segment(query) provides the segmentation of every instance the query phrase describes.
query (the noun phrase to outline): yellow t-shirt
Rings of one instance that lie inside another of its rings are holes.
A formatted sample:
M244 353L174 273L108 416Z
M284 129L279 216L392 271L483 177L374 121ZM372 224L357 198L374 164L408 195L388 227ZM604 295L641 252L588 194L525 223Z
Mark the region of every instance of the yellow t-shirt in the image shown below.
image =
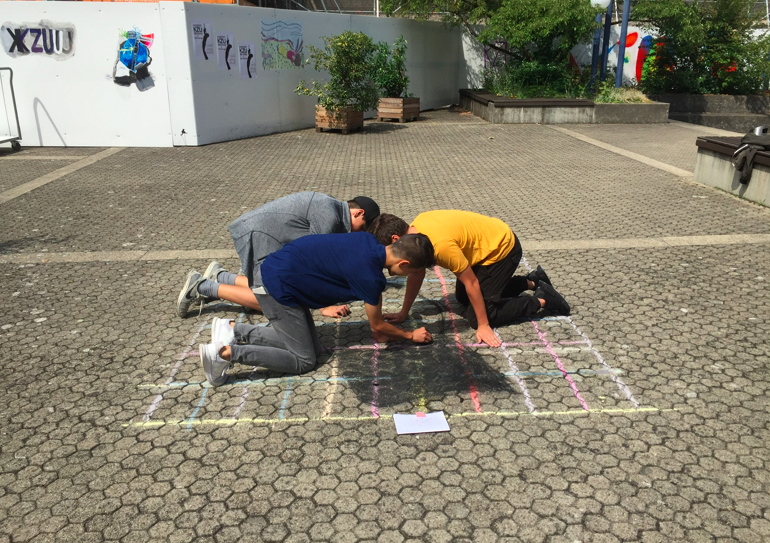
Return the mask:
M515 237L509 226L501 220L471 212L454 210L437 210L420 214L410 224L419 232L428 236L434 247L436 261L439 266L458 274L469 266L490 265L503 259L515 245Z

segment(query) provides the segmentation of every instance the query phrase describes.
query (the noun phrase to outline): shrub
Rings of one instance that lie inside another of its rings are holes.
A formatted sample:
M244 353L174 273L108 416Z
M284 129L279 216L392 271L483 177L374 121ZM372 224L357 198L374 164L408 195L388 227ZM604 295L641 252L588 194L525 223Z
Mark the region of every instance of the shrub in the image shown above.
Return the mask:
M380 42L375 45L375 51L371 63L372 76L379 90L381 96L392 98L407 97L409 79L406 74L406 56L407 42L401 35L392 46L385 42Z
M362 32L347 31L336 36L322 37L324 44L323 50L310 45L310 57L307 62L312 63L315 70L328 72L330 79L327 83L312 80L309 84L302 80L295 90L298 94L317 97L317 103L333 113L350 105L357 111L365 111L376 107L378 100L378 90L371 73L370 63L376 49L372 39Z
M506 65L500 68L489 69L484 72L482 85L484 89L496 94L518 98L577 98L585 96L587 92L587 76L566 65L536 61L529 61L513 65Z

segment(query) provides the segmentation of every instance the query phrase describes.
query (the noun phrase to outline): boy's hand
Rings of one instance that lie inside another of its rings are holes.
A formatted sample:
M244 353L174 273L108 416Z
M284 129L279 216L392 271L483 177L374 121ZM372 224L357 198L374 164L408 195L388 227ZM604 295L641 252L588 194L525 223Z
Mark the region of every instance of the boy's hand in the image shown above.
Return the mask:
M393 313L383 314L384 320L392 324L402 323L407 320L408 315L400 312L398 313Z
M483 326L479 326L476 333L476 338L479 343L485 343L491 347L498 347L502 344L500 340L489 325L485 325Z
M324 308L320 309L321 315L328 317L336 318L348 316L350 313L350 308L346 305L339 305L337 306L331 306Z
M411 339L413 343L420 344L426 344L431 342L432 338L431 334L427 331L425 327L412 331L412 337Z

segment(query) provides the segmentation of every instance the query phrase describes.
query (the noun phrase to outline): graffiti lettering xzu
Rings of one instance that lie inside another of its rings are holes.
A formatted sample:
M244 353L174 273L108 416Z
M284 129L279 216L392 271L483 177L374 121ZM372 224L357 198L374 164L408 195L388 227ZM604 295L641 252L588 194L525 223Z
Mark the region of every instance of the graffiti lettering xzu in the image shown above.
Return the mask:
M151 63L150 50L154 41L154 33L143 34L139 29L135 28L133 30L120 32L118 55L113 71L113 81L117 84L123 86L130 86L133 82L140 91L145 91L155 86L148 68Z
M56 58L65 58L71 56L74 52L74 41L75 31L73 27L68 25L61 25L42 21L36 25L19 25L8 22L0 27L0 40L3 44L5 51L12 57L36 54L44 55Z

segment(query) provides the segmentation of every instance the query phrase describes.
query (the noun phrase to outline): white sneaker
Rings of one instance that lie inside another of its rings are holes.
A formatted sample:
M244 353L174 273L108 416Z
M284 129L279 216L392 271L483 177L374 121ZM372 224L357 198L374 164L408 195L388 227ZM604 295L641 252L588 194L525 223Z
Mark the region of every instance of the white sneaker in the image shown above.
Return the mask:
M227 371L231 366L230 362L221 358L218 353L222 346L212 343L208 344L199 344L199 352L205 375L210 384L215 387L224 384L227 380Z
M212 322L212 343L227 346L231 345L234 341L234 333L233 329L229 324L233 321L230 319L224 319L215 317Z

